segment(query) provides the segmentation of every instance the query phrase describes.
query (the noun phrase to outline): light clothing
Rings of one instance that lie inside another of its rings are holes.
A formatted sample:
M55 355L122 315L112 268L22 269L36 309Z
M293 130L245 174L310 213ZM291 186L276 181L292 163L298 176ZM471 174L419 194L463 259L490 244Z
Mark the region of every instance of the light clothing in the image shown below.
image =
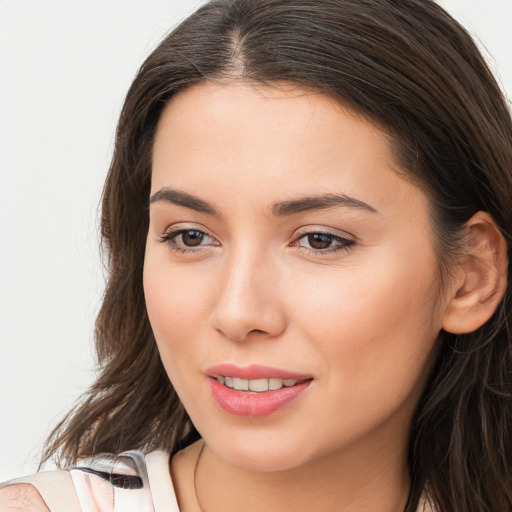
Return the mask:
M80 462L76 467L64 470L42 472L28 477L19 478L0 485L0 488L14 484L23 483L32 484L38 491L50 512L179 512L177 501L169 471L169 453L157 451L146 454L139 451L128 451L117 456L105 455ZM422 501L416 512L433 512L426 502ZM24 512L31 512L30 508L24 508Z
M129 451L116 456L103 455L97 458L81 461L76 467L64 470L43 472L27 477L19 478L0 485L0 488L13 484L24 483L32 484L37 490L51 512L179 512L178 506L169 471L169 454L158 450L147 454L137 451Z

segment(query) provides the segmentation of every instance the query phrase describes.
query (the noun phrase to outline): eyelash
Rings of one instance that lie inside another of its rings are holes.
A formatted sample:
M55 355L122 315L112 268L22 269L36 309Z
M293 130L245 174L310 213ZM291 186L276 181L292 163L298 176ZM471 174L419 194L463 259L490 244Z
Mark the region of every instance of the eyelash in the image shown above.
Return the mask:
M317 230L315 231L310 231L300 234L296 239L295 244L308 252L308 253L316 255L324 255L348 251L356 242L352 239L343 237L326 231ZM305 247L299 245L301 240L303 240L316 235L320 235L329 238L331 244L336 243L339 245L334 245L324 249L305 248Z
M160 242L166 244L172 250L179 253L184 253L197 252L202 250L202 246L193 247L181 246L176 242L176 238L185 233L195 232L200 234L213 240L214 239L203 230L191 228L185 229L180 229L172 230L163 234L160 238Z
M350 250L356 243L353 239L347 238L328 232L318 230L316 231L308 231L297 236L291 245L298 247L312 255L323 255L336 253ZM176 242L176 238L186 233L194 232L214 240L208 233L199 229L189 228L187 229L176 229L165 233L160 237L159 241L167 245L172 250L179 253L185 253L198 252L203 250L203 246L191 247L180 245ZM321 235L330 239L330 244L335 243L339 244L323 249L306 248L300 245L300 241L315 235ZM221 245L217 242L215 246Z

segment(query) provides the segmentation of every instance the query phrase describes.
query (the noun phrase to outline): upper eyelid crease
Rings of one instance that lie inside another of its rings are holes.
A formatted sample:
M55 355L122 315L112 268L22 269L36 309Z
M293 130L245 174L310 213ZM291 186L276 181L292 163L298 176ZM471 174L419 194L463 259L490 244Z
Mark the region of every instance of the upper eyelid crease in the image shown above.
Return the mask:
M301 198L274 203L270 208L271 215L282 217L312 210L328 209L338 207L347 207L361 209L375 214L379 212L373 207L362 201L343 194L326 194ZM177 190L165 187L160 189L150 197L149 205L161 201L195 210L199 212L217 217L221 216L219 211L209 203L193 195Z
M217 242L219 241L205 229L193 228L172 228L165 230L162 234L158 236L159 241L164 242L168 241L177 237L178 236L190 231L196 231Z
M350 239L355 239L356 237L350 233L346 231L331 227L318 225L307 225L309 226L304 226L296 230L294 236L298 237L310 234L318 233L327 235L332 236L337 238Z

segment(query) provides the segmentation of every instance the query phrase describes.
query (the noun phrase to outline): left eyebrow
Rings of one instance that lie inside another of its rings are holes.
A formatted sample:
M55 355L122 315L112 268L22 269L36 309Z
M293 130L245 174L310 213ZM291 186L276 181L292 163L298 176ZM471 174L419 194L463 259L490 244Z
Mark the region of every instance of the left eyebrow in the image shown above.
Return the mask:
M195 210L201 213L204 213L210 215L219 216L218 211L209 203L197 197L182 191L166 188L162 188L153 194L150 198L150 204L156 203L161 201Z
M273 215L280 216L286 216L311 210L334 208L339 206L362 209L372 213L379 213L376 209L364 202L343 194L339 195L335 194L326 194L317 196L305 197L293 200L275 203L271 207L271 211Z

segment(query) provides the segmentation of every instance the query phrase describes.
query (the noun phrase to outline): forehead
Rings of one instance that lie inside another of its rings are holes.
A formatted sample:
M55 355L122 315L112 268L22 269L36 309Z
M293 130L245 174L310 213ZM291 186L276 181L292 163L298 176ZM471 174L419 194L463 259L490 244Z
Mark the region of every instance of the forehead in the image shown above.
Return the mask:
M413 186L398 175L388 136L366 119L325 95L284 84L275 87L257 86L241 83L204 83L192 87L176 95L165 108L159 122L153 153L152 193L163 187L171 187L192 191L200 190L214 203L221 187L235 193L248 195L263 202L278 201L311 194L312 189L319 193L341 193L357 197L364 202L377 204L389 200L390 187L394 198L409 193Z
M159 122L157 141L166 132L179 131L181 137L192 136L188 142L193 144L194 138L203 149L205 140L199 140L200 134L207 134L213 145L225 141L230 142L257 138L262 141L265 134L270 140L276 136L280 137L269 149L276 148L285 136L293 137L297 142L297 147L305 139L329 142L331 138L326 135L332 134L336 137L348 138L351 133L359 138L371 136L374 149L389 154L390 147L387 136L373 124L354 111L326 95L316 91L307 90L285 83L266 86L237 81L233 82L203 83L191 87L175 95L166 106ZM213 139L211 130L219 129Z

